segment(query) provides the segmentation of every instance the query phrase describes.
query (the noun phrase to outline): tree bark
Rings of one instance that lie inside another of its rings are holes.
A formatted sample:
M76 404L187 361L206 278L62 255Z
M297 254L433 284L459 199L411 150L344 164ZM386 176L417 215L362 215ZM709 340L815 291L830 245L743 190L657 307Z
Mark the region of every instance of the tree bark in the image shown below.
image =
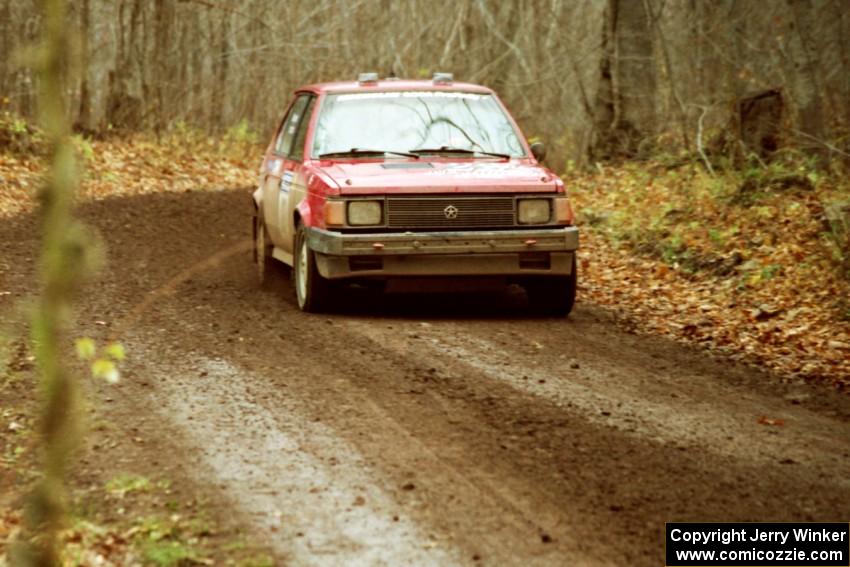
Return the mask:
M211 116L212 120L211 126L215 130L220 130L225 122L226 116L226 95L229 70L229 56L230 15L226 13L221 15L221 19L218 31L218 55L215 67L215 77L212 107L216 113Z
M166 110L164 102L165 96L165 90L170 78L167 56L167 49L169 45L171 18L166 0L154 0L154 33L155 39L153 51L154 65L156 76L153 86L154 107L153 111L155 132L159 133L164 129L166 118Z
M840 93L840 99L844 101L843 108L844 115L843 118L845 130L850 130L850 103L846 103L850 98L850 15L843 0L834 0L833 5L836 15L837 45L840 61L840 70L841 84L839 85Z
M646 141L653 136L656 125L655 98L656 92L656 76L651 24L644 2L628 0L609 0L604 17L602 40L602 55L600 67L600 79L594 111L596 121L593 141L591 145L591 156L592 160L638 157L644 153Z
M825 130L821 95L823 89L817 63L818 57L815 35L813 8L811 0L787 0L794 15L792 35L789 39L789 54L793 68L790 78L791 83L790 88L797 111L798 130L802 133L798 143L818 156L822 161L827 157L823 147L816 142L825 138Z
M12 74L9 58L12 48L12 27L11 0L0 0L0 53L4 54L0 59L0 96L5 96L10 90L10 81Z
M691 143L688 135L687 114L683 100L679 92L679 88L674 77L674 69L671 60L670 51L668 47L668 42L660 24L661 12L663 5L659 9L657 14L653 14L651 0L644 0L645 9L655 32L659 49L662 55L662 61L664 65L665 73L676 114L680 125L680 134L682 138L682 145L686 148L691 149ZM653 118L655 109L653 107Z
M80 28L81 44L80 67L80 82L78 114L76 124L76 130L89 131L91 128L91 100L89 84L89 38L91 17L89 0L82 0L80 6Z

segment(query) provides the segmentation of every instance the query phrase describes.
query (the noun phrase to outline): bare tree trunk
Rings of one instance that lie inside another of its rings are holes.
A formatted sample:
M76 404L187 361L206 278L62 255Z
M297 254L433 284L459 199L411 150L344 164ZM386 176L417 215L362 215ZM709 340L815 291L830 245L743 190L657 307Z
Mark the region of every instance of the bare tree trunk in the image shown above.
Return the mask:
M682 145L690 150L691 144L688 134L687 115L684 103L680 94L674 72L667 40L660 23L661 13L663 6L659 9L657 14L652 13L652 5L650 0L644 0L644 6L656 35L658 45L663 57L662 58L669 89L674 102L675 110L679 122Z
M109 73L109 82L106 118L110 125L120 129L136 130L142 127L143 102L139 96L134 93L133 85L135 80L142 80L144 67L140 59L143 55L138 46L138 41L142 7L141 0L133 0L129 18L129 30L125 34L125 16L126 0L121 0L119 7L118 37L119 43L113 68ZM138 72L133 71L138 68Z
M206 102L208 94L204 88L204 79L205 73L203 59L203 53L198 49L190 49L191 57L191 97L190 110L194 111L197 123L207 125L207 116L210 111L209 106ZM189 45L193 45L192 35L201 36L201 16L196 9L191 12L191 20L192 24L191 29L194 33L187 33L190 39Z
M816 140L824 140L825 132L821 95L822 87L817 61L818 56L816 43L813 10L811 0L787 0L794 14L794 29L788 43L793 72L790 77L792 94L797 111L799 130L802 134L801 145L810 147L813 153L818 154L823 160L826 156L823 146L817 144Z
M31 69L22 67L13 63L15 81L14 86L16 91L15 96L18 110L22 115L33 116L37 109L37 94L34 87L35 76ZM24 16L19 37L18 48L35 45L39 37L40 23L38 16Z
M80 25L81 47L80 76L79 104L76 125L76 129L86 131L91 130L91 99L89 85L89 39L91 19L89 0L82 0L80 7Z
M135 61L138 67L138 77L141 94L139 107L140 111L138 128L148 127L151 107L155 108L154 99L149 67L150 51L148 44L152 36L148 25L147 8L151 0L146 0L143 5L142 0L138 0L134 6L134 18L138 18L135 23L137 28L134 34L137 42L135 53Z
M614 81L613 77L614 37L614 30L611 11L611 1L603 16L603 28L601 38L601 47L602 55L600 59L599 81L592 114L594 121L594 131L589 149L589 157L591 161L600 160L606 160L614 157L615 149L614 145L615 139L613 135L616 117Z
M153 50L154 70L156 77L153 86L153 104L154 128L157 133L161 132L164 128L166 117L166 110L164 102L165 96L164 92L170 77L167 55L170 33L170 16L166 0L154 0L154 34L155 38Z
M694 100L699 94L699 86L706 84L707 65L706 32L706 19L704 3L697 0L689 0L687 12L690 17L689 34L692 39L694 48L691 54L693 65L696 71L698 79L697 83L690 82L690 86L696 90L696 93L689 93Z
M646 140L652 136L656 127L655 97L656 91L656 75L650 19L643 2L627 0L609 0L603 24L603 53L600 70L600 82L595 105L595 139L591 147L591 159L607 159L619 157L635 157L641 154Z
M214 121L210 124L214 130L220 130L226 119L226 98L230 56L229 49L230 21L230 14L222 14L218 32L218 56L215 67L215 80L213 88L213 98L212 107L215 113L212 117Z
M719 51L720 66L725 86L722 92L722 100L726 102L727 121L732 131L731 144L724 149L740 164L744 161L746 150L743 140L745 135L738 104L745 95L746 89L743 78L749 70L745 54L744 40L748 31L747 25L749 21L745 0L729 0L720 5L712 4L716 9L714 25L718 20L723 22L716 35L717 50ZM724 48L721 52L719 46Z
M656 90L656 71L650 22L650 16L646 10L645 4L628 0L616 0L615 39L617 43L617 56L615 60L617 71L615 75L618 84L619 118L621 123L630 125L641 135L651 133L656 126L655 98Z
M10 56L12 49L12 41L11 0L0 0L0 53L4 54L0 59L0 95L7 95L11 89L10 86L10 80L12 73Z
M742 95L742 90L738 83L740 41L739 36L741 14L735 0L716 0L712 2L704 2L700 0L693 0L689 10L692 21L692 33L689 38L689 44L694 46L694 66L699 70L694 80L687 81L690 88L689 99L701 106L711 106L725 102L730 114L734 105L730 103Z
M837 40L840 63L839 77L841 77L841 84L839 85L840 99L844 101L843 108L844 115L843 120L845 129L850 131L850 103L846 102L850 100L850 15L844 0L834 0L833 5L836 18Z

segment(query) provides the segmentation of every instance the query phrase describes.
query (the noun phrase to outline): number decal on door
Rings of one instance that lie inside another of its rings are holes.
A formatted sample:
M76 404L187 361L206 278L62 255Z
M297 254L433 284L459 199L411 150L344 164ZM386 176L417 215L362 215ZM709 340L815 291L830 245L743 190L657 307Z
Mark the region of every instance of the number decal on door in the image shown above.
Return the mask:
M289 192L291 187L294 176L294 173L291 171L284 172L280 182L280 191L287 193Z

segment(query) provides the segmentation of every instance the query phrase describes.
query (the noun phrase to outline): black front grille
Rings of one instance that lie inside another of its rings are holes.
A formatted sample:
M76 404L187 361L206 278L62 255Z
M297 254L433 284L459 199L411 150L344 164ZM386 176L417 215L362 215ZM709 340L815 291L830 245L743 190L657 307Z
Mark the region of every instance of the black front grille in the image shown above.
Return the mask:
M438 197L391 197L387 199L386 210L387 226L391 228L434 228L445 229L514 227L516 223L515 198L511 196L452 197L440 196Z

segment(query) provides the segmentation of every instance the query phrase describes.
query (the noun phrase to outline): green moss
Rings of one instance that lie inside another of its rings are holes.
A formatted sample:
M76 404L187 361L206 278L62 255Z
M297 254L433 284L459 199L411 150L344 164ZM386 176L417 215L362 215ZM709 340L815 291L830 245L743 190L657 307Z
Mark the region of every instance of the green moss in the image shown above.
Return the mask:
M142 547L143 558L151 564L161 567L172 567L189 560L193 561L197 560L197 554L195 550L177 541L165 540L160 541L148 541Z
M122 498L129 493L143 491L149 491L152 485L148 479L142 476L122 473L111 479L106 483L105 488L109 493Z

